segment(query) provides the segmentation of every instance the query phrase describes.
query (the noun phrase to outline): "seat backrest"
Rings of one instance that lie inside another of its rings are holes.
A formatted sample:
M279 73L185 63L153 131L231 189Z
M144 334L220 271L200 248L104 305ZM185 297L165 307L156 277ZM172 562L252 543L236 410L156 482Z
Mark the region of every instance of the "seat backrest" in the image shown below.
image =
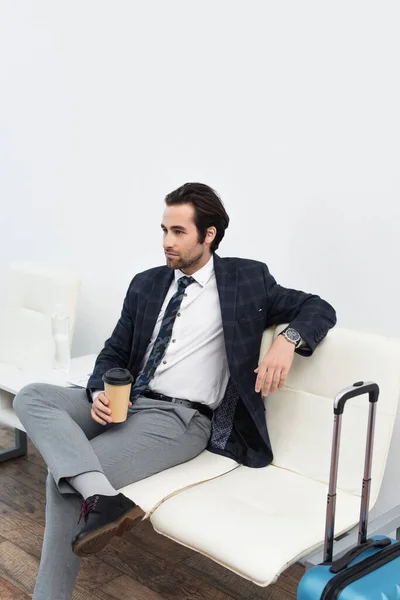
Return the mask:
M5 301L0 314L0 361L9 364L22 368L37 366L52 367L54 350L53 340L51 330L51 317L57 304L63 304L70 320L70 345L72 340L75 323L78 296L81 284L80 277L76 274L62 269L58 269L21 262L14 262L10 266L6 283L4 287Z
M333 399L341 390L357 381L373 381L379 384L380 392L377 408L373 457L370 508L375 503L382 482L395 420L400 391L400 340L335 327L320 344L311 357L295 356L293 364L283 389L265 398L266 416L274 457L273 465L304 475L314 480L328 483L329 477L333 424ZM367 394L348 401L343 412L338 482L338 489L360 496L363 471L369 404ZM260 355L261 360L271 344L271 335L268 331L264 334ZM278 326L274 333L274 339L284 327Z

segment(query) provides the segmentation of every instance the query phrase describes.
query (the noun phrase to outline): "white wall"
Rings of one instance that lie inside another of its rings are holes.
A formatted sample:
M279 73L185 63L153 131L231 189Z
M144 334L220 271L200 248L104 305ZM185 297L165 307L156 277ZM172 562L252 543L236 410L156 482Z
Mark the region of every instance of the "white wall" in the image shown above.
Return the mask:
M79 269L84 279L72 354L98 351L116 323L127 284L135 273L163 262L160 225L164 195L186 181L201 181L216 187L232 219L219 253L264 260L280 283L320 294L336 306L340 325L400 337L399 311L400 147L398 67L400 10L398 2L353 2L177 1L117 2L93 0L62 2L0 1L0 157L1 233L0 276L12 259L27 259Z
M336 307L340 326L400 337L399 303L400 161L400 134L398 69L400 4L396 2L298 2L211 0L127 1L84 0L64 2L0 0L0 282L12 259L30 260L80 270L84 280L79 307L72 355L99 351L117 321L127 285L135 273L164 262L160 227L164 195L187 181L201 181L218 189L232 219L219 253L265 260L280 283L321 294Z

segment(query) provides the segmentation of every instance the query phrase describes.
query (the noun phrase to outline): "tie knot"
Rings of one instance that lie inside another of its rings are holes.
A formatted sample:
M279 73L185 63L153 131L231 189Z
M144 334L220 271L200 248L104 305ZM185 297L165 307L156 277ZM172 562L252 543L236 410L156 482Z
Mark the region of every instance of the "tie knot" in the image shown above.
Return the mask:
M195 281L193 277L189 276L184 276L178 279L178 286L180 290L184 289L189 285Z

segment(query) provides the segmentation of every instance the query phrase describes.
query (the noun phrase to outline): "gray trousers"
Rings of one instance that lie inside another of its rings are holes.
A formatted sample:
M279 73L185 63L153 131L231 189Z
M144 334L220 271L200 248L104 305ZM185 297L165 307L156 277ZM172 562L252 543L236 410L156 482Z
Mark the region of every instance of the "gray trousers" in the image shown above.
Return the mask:
M77 524L82 498L65 479L89 471L99 471L105 475L116 490L168 468L192 459L205 449L211 432L211 421L194 409L141 397L128 410L128 419L124 422L101 425L93 420L90 413L91 406L88 401L84 390L80 388L67 388L40 383L27 385L15 397L13 406L28 435L41 454L49 469L46 485L46 519L40 566L33 596L33 600L70 600L80 565L80 559L71 550L71 540L84 523Z

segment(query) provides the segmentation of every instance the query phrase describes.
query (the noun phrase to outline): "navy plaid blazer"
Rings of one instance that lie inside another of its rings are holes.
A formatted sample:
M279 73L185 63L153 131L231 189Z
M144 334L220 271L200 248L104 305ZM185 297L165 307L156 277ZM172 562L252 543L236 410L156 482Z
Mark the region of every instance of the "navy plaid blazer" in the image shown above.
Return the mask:
M272 461L273 456L267 429L264 404L260 393L255 393L255 382L262 336L265 329L274 324L288 323L300 333L306 345L295 351L305 356L311 355L318 344L336 322L335 310L318 296L287 288L278 285L265 264L255 260L236 258L222 258L214 253L214 267L221 308L222 322L230 377L222 403L214 412L211 435L208 447L210 451L230 457L242 464L253 467L264 467ZM131 282L124 301L120 318L111 336L97 358L93 372L87 384L88 401L92 401L90 389L103 389L102 375L109 369L115 367L127 368L136 379L138 374L160 310L174 276L174 270L166 266L160 266L137 274Z

